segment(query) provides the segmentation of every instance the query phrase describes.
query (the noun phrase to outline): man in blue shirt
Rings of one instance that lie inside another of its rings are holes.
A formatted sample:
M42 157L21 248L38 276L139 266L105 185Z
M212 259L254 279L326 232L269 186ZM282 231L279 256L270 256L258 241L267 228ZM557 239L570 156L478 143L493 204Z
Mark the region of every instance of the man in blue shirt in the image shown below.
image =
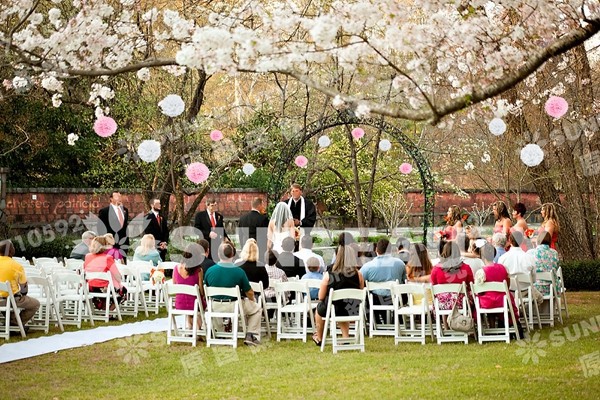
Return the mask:
M377 257L370 261L364 264L360 270L365 280L371 282L377 282L396 281L403 284L407 278L405 265L403 261L392 256L390 243L388 239L382 238L377 242L376 249ZM392 304L391 295L388 289L377 289L373 291L373 301L375 305L388 305ZM382 322L386 311L377 311L376 316L378 321Z

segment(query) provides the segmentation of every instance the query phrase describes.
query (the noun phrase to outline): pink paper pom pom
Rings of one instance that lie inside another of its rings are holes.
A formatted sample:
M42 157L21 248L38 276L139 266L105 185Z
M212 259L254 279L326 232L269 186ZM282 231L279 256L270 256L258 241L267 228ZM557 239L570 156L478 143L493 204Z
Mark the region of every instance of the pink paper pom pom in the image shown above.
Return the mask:
M219 141L223 139L223 135L221 131L219 130L214 130L210 133L210 137L212 141Z
M305 156L301 155L296 157L295 162L296 165L301 168L306 168L307 164L308 164L308 160Z
M409 174L411 173L413 168L411 164L409 163L402 163L399 168L399 171L403 174Z
M359 139L363 137L365 133L363 129L358 127L352 130L351 133L354 139Z
M98 136L104 137L108 137L114 134L117 129L117 125L115 121L110 117L104 116L100 116L95 122L93 128L95 132Z
M565 115L568 109L568 103L564 98L556 96L551 96L545 104L545 110L548 115L556 119L560 118Z
M201 183L207 180L210 174L210 171L206 165L202 163L196 162L189 165L186 170L186 175L190 181L196 184Z

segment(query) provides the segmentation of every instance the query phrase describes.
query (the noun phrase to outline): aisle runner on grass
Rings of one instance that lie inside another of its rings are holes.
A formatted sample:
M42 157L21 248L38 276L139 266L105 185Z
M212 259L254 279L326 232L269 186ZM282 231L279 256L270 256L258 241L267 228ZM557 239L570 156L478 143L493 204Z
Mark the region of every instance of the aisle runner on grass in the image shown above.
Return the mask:
M18 342L5 344L0 346L0 364L17 360L54 352L67 349L81 347L114 339L127 337L137 334L144 334L158 332L166 332L168 327L168 318L160 318L153 320L146 320L138 322L116 326L106 326L92 329L69 332L26 340Z

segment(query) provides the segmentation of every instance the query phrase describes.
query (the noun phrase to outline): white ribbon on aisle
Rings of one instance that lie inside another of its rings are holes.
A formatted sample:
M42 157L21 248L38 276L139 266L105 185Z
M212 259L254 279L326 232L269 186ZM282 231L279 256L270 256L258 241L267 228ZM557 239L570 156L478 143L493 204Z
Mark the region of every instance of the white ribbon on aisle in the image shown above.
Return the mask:
M50 336L45 336L13 343L8 343L0 346L0 364L37 356L44 354L52 353L62 350L86 346L115 339L127 337L138 334L143 334L161 332L166 332L168 328L168 318L158 318L160 319L148 320L115 326L105 326L92 329L67 332Z

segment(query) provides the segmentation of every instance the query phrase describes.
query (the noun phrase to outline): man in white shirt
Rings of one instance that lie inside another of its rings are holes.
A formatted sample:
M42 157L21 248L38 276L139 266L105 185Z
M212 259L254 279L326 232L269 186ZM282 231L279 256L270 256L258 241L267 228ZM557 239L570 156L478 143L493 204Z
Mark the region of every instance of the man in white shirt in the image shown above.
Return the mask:
M509 239L510 249L499 258L498 262L505 266L509 274L524 273L533 275L533 279L535 280L535 270L534 272L535 261L533 257L523 251L519 244L523 239L523 234L517 230L510 234Z
M326 266L322 257L312 251L313 241L312 236L308 235L303 235L300 241L300 250L292 254L302 260L303 260L307 274L309 271L307 266L307 262L309 258L313 257L318 259L320 268L318 272L324 273L326 269Z

